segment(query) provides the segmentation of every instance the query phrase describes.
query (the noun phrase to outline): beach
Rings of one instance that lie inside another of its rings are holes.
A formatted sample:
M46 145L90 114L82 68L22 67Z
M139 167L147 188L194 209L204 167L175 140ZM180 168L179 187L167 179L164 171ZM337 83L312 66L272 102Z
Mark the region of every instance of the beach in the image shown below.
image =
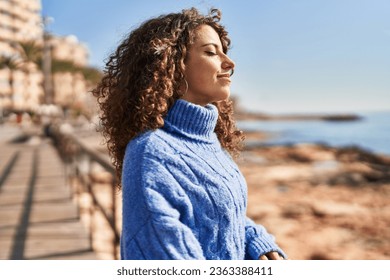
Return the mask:
M371 154L355 148L337 148L311 144L300 145L263 147L247 149L243 152L242 157L238 160L239 166L247 181L248 187L248 208L247 215L267 228L291 259L301 260L310 259L390 259L390 157Z

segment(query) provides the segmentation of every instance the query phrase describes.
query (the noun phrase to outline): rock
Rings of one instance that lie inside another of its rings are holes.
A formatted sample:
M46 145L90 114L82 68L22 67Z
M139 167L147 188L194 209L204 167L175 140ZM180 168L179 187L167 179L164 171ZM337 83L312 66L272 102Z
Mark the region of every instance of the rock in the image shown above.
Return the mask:
M294 146L273 146L258 148L250 150L252 156L262 156L257 164L255 160L246 163L240 167L248 183L248 216L255 218L256 222L265 226L270 233L274 235L278 243L291 259L389 259L390 237L390 202L390 164L386 162L386 157L365 154L353 149L345 150L316 145L296 145ZM298 154L310 159L306 162L292 159L290 154Z
M284 206L283 205L282 213L283 217L290 218L297 218L303 215L310 215L312 214L312 210L310 206L305 204L299 203L292 203Z
M324 161L320 161L314 162L313 167L314 171L317 172L333 172L339 170L341 166L339 162L334 160L322 160Z
M313 260L331 260L331 259L326 252L316 251L318 252L315 252L311 253L311 254L308 259Z
M269 203L252 203L250 207L248 207L247 212L247 216L250 217L255 220L257 219L261 220L267 216L273 215L277 215L279 213L279 209L276 205Z
M329 178L328 183L331 185L344 185L355 186L362 185L366 183L366 179L365 178L362 174L355 172L351 173L340 173L333 177Z
M364 215L366 212L365 208L361 207L357 205L346 203L342 203L331 201L315 201L312 205L312 209L313 213L317 216L347 216Z

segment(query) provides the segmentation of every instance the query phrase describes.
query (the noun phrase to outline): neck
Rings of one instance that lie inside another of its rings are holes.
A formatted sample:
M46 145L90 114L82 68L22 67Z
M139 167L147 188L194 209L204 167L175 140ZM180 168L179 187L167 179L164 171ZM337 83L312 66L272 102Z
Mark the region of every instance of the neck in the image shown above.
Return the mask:
M210 104L203 106L192 103L182 99L178 99L169 111L165 119L165 123L164 128L186 136L200 140L211 141L215 141L215 135L214 131L218 117L218 109L214 105Z

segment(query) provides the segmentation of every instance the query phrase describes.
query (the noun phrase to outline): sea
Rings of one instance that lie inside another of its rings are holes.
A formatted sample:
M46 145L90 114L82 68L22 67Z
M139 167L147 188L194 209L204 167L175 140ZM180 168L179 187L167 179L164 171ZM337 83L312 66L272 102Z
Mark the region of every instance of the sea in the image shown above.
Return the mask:
M299 120L295 121L291 120L275 121L256 121L250 120L237 122L238 128L245 131L257 131L266 132L270 137L265 140L254 141L248 142L248 144L277 145L285 145L309 143L313 143L324 144L336 147L357 146L367 151L378 154L390 155L390 111L385 112L356 113L362 119L355 121L343 121Z

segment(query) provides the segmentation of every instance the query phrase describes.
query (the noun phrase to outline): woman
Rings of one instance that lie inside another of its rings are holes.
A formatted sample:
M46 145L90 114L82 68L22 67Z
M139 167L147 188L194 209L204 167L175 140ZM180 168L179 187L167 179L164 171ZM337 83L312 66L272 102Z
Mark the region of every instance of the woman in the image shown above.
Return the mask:
M226 54L230 43L225 29L219 24L220 12L214 9L207 17L202 15L194 8L174 14L164 15L147 21L130 33L107 62L105 76L94 92L98 99L102 112L103 131L119 177L123 193L123 221L121 241L121 259L282 259L287 257L275 243L274 238L263 228L246 217L247 189L245 180L228 153L236 155L243 137L241 132L236 129L232 114L232 103L228 100L234 63Z

